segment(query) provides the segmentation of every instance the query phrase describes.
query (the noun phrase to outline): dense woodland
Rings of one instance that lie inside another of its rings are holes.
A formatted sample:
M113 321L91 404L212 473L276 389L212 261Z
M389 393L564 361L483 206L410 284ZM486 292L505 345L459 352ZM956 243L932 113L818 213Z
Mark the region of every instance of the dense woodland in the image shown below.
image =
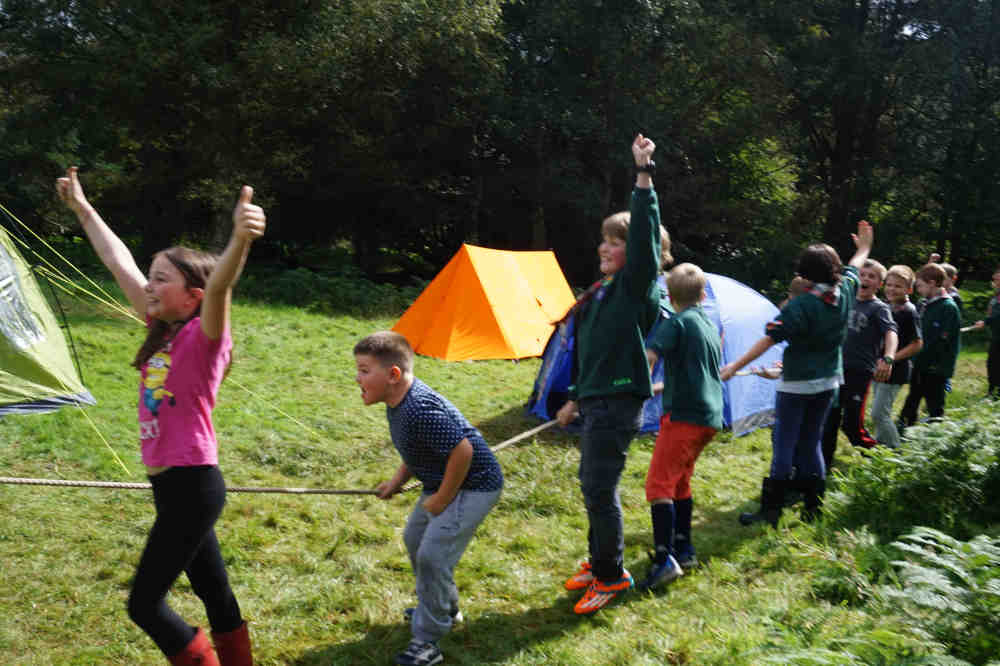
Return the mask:
M254 250L256 262L329 274L350 271L406 283L428 278L465 242L510 249L553 248L572 285L584 284L596 275L595 249L601 216L625 207L632 178L628 145L637 131L658 142L656 186L677 257L765 288L786 282L800 244L823 239L846 251L851 228L863 216L877 224L876 257L915 264L937 249L966 276L988 277L1000 255L1000 0L505 0L178 0L161 4L134 0L1 0L0 13L0 201L46 237L67 242L77 230L53 195L53 180L69 164L79 164L85 188L109 222L145 255L176 241L213 246L226 236L237 185L250 182L268 213L268 237Z

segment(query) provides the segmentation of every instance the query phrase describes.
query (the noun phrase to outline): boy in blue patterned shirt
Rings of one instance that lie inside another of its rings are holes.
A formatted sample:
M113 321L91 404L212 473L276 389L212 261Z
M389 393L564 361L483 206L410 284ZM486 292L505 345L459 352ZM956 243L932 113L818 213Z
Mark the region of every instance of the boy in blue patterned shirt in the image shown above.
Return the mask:
M454 569L478 527L499 499L503 485L502 470L482 436L450 402L413 375L413 349L403 336L390 331L380 331L363 338L354 348L357 371L356 379L365 405L384 402L392 440L403 461L392 478L379 484L376 489L380 499L390 499L414 475L423 483L423 491L408 519L404 532L404 539L415 575L418 606L407 610L413 636L406 650L396 656L396 664L427 666L442 662L443 656L437 644L458 618L458 591L453 578Z

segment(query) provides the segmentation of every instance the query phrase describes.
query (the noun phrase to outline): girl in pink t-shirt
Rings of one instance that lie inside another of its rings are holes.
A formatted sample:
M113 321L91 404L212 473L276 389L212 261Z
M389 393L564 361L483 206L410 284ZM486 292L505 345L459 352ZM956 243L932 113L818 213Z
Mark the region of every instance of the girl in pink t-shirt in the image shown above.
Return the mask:
M99 257L115 278L137 313L147 321L148 335L132 363L141 373L138 407L142 458L153 488L156 518L137 568L128 603L129 615L152 639L173 665L252 666L251 646L247 627L229 584L214 528L225 502L225 485L218 467L217 443L211 417L216 395L231 359L230 310L231 291L243 268L252 242L265 232L265 215L261 208L251 203L253 189L244 185L233 213L233 235L220 257L176 246L155 254L147 280L128 249L87 200L73 166L56 183L59 196L75 214ZM202 630L189 625L165 603L166 594L182 571L186 573L193 589L205 605L218 657Z

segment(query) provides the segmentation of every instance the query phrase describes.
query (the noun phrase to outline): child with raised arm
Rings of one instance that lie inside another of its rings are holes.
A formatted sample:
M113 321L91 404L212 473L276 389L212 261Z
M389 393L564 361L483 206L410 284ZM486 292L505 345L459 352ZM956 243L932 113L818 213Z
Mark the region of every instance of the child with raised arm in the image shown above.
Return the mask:
M663 321L646 347L652 363L659 357L664 361L665 386L662 394L663 414L646 480L646 497L650 505L654 544L653 563L641 588L648 589L679 577L683 570L698 565L691 537L691 524L693 504L690 482L698 456L722 426L723 398L719 370L721 359L721 342L717 329L699 305L705 296L706 277L699 267L685 262L671 270L666 281L674 314Z
M602 222L603 241L598 248L602 278L573 306L576 325L575 373L569 400L557 413L559 424L568 425L578 414L581 418L579 479L589 522L588 541L589 557L563 585L570 590L587 590L573 609L579 614L592 614L632 587L634 579L624 567L624 526L618 486L631 440L639 430L643 402L652 395L650 375L643 340L659 308L660 289L655 282L661 261L659 210L652 182L654 142L639 134L631 146L637 172L630 212L617 213Z
M961 345L961 320L958 308L943 286L947 275L939 264L930 263L921 268L916 275L917 290L925 300L921 318L923 346L914 359L909 391L900 414L901 425L905 428L916 422L921 399L925 399L929 416L936 419L943 417L947 384L954 372Z
M75 166L56 182L59 197L76 215L91 244L149 330L132 364L141 372L138 407L142 459L152 486L156 516L134 576L127 611L174 666L202 665L251 666L252 660L249 634L227 576L214 528L225 503L226 487L218 465L218 446L211 417L218 390L231 361L230 302L232 289L241 274L252 242L265 232L265 215L261 208L251 203L253 189L244 185L233 213L233 232L221 257L179 247L167 248L154 256L147 280L128 249L86 199ZM195 593L204 603L218 656L202 630L188 625L165 601L168 591L182 572L186 573Z
M864 427L865 405L871 380L883 381L889 377L898 343L897 327L894 322L888 305L876 297L876 293L881 286L886 273L885 267L875 260L866 259L859 269L859 286L848 324L848 332L842 348L843 362L843 380L838 392L838 399L828 415L824 431L822 446L825 466L828 471L834 460L838 431L841 428L853 446L870 449L878 442Z
M721 381L727 381L777 342L786 341L775 405L776 419L772 436L772 459L769 477L763 478L760 517L776 527L788 492L798 488L804 495L804 518L811 519L819 511L825 489L826 472L821 449L821 437L825 421L842 378L841 346L846 336L848 322L858 288L858 269L868 257L873 243L873 228L864 220L852 236L857 249L848 267L843 267L836 251L826 243L808 246L799 257L797 273L812 284L806 292L789 302L766 328L766 334L739 359L723 367L720 372ZM741 518L743 525L755 521Z
M403 537L415 576L418 605L405 613L411 624L412 638L406 649L396 656L396 664L423 666L440 663L444 658L437 644L459 617L459 593L454 581L454 570L480 524L500 498L504 479L498 462L482 436L450 402L413 375L414 352L405 337L392 331L380 331L363 338L354 348L358 382L365 406L384 402L393 444L403 461L392 478L377 485L379 499L390 499L414 475L423 483L423 490L408 518Z
M904 265L894 265L888 269L883 289L897 327L898 345L890 375L886 380L875 379L871 414L876 441L892 448L899 447L900 436L892 417L892 408L896 397L904 384L909 382L912 366L912 357L921 350L923 342L920 327L920 319L915 306L908 300L916 278L912 269Z

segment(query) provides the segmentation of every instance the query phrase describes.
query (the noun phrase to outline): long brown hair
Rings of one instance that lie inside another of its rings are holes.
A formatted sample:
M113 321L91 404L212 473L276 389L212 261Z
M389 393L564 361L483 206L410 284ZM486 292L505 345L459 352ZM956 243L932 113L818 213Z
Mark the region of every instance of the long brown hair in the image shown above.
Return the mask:
M218 262L219 256L184 247L174 246L160 252L153 257L163 256L175 266L184 278L186 288L205 288L209 276ZM149 325L146 339L140 347L131 365L140 370L154 354L167 345L185 323L200 314L201 302L187 320L180 322L166 322L155 318Z

